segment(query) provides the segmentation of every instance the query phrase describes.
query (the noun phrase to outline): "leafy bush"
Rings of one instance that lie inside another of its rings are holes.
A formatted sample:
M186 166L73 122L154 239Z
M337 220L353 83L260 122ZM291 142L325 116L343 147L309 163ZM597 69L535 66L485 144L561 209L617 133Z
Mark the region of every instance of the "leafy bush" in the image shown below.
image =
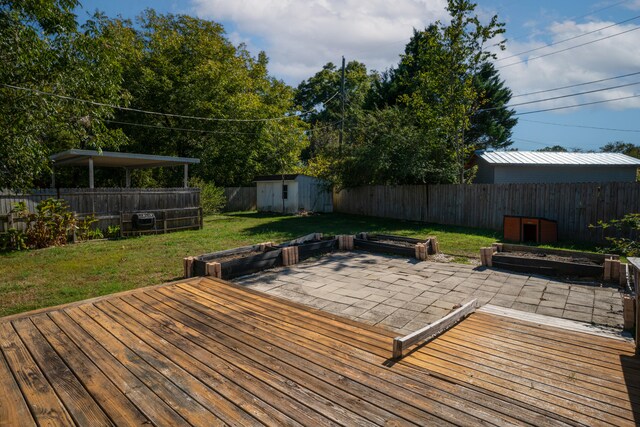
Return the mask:
M638 238L640 235L640 213L630 213L619 219L615 219L608 222L598 221L596 226L590 225L590 228L600 228L605 231L608 228L614 228L624 237L605 237L612 245L606 250L612 252L631 257L635 257L640 256L640 242Z
M25 236L23 232L14 228L10 228L6 233L0 233L0 251L23 250L27 249L26 241L25 240Z
M39 248L62 245L67 243L69 234L76 228L76 220L74 214L68 210L68 205L62 200L50 198L39 202L35 213L29 213L24 202L17 203L10 213L27 224L24 232L14 228L4 235L1 244L3 250L17 250Z
M107 229L105 235L105 237L110 238L116 238L120 237L120 226L116 225L109 225Z
M200 178L193 178L189 181L191 186L200 188L201 191L200 196L201 205L204 215L219 213L224 207L226 203L226 198L224 194L224 190L222 187L218 187L211 183L207 183Z
M92 228L92 225L99 221L98 220L93 213L82 219L78 224L77 229L77 238L80 240L89 240L105 238L101 230L97 228Z

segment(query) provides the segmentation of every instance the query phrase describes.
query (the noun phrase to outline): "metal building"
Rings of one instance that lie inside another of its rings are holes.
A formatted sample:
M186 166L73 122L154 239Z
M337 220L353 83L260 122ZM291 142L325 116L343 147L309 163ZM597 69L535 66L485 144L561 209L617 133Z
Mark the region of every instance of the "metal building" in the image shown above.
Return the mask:
M478 166L478 171L474 182L488 184L525 183L568 183L591 182L635 182L638 168L640 167L640 160L620 153L587 153L511 151L507 152L477 152L474 161Z
M325 181L302 174L287 174L283 175L258 176L255 180L257 187L257 211L296 213L302 210L327 213L333 211L332 192L329 184Z

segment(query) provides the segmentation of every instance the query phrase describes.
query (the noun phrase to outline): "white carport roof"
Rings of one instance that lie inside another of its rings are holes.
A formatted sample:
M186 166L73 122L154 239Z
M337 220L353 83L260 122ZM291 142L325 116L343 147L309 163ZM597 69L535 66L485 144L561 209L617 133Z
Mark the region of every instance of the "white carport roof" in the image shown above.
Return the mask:
M71 149L51 155L50 159L54 162L54 166L88 166L91 158L95 167L146 168L168 166L175 166L200 163L200 159L179 157L151 155L145 154L101 151L91 150Z

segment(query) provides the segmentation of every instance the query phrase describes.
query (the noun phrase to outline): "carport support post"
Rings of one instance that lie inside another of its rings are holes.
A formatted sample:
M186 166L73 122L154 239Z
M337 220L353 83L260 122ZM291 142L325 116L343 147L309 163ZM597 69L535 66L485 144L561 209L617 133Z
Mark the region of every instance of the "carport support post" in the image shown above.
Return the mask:
M56 167L52 166L51 181L51 188L55 188L55 168Z
M183 184L184 188L188 188L188 164L185 163L184 166L184 173Z
M129 168L125 168L125 182L126 188L130 188L131 184L131 171Z
M94 170L93 157L89 157L89 188L92 189L94 188Z

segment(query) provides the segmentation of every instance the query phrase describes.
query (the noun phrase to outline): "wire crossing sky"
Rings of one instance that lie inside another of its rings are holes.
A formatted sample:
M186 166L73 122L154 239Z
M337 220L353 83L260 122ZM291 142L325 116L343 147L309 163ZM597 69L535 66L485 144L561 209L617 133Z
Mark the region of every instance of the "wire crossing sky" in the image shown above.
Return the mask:
M640 145L638 132L620 132L613 129L634 129L640 110L640 89L637 84L640 66L640 0L521 0L476 0L478 16L486 21L495 13L506 25L506 50L497 54L496 68L517 97L511 103L521 119L514 130L514 148L529 150L555 145L593 150L617 139ZM98 9L109 15L133 19L146 8L153 8L160 13L184 13L223 24L230 40L235 44L244 43L255 56L263 49L270 59L269 73L293 86L317 73L327 61L339 64L341 56L362 62L371 70L383 71L396 65L414 29L422 29L437 20L448 22L445 0L297 0L193 0L178 2L171 0L85 0L77 11L81 21Z

